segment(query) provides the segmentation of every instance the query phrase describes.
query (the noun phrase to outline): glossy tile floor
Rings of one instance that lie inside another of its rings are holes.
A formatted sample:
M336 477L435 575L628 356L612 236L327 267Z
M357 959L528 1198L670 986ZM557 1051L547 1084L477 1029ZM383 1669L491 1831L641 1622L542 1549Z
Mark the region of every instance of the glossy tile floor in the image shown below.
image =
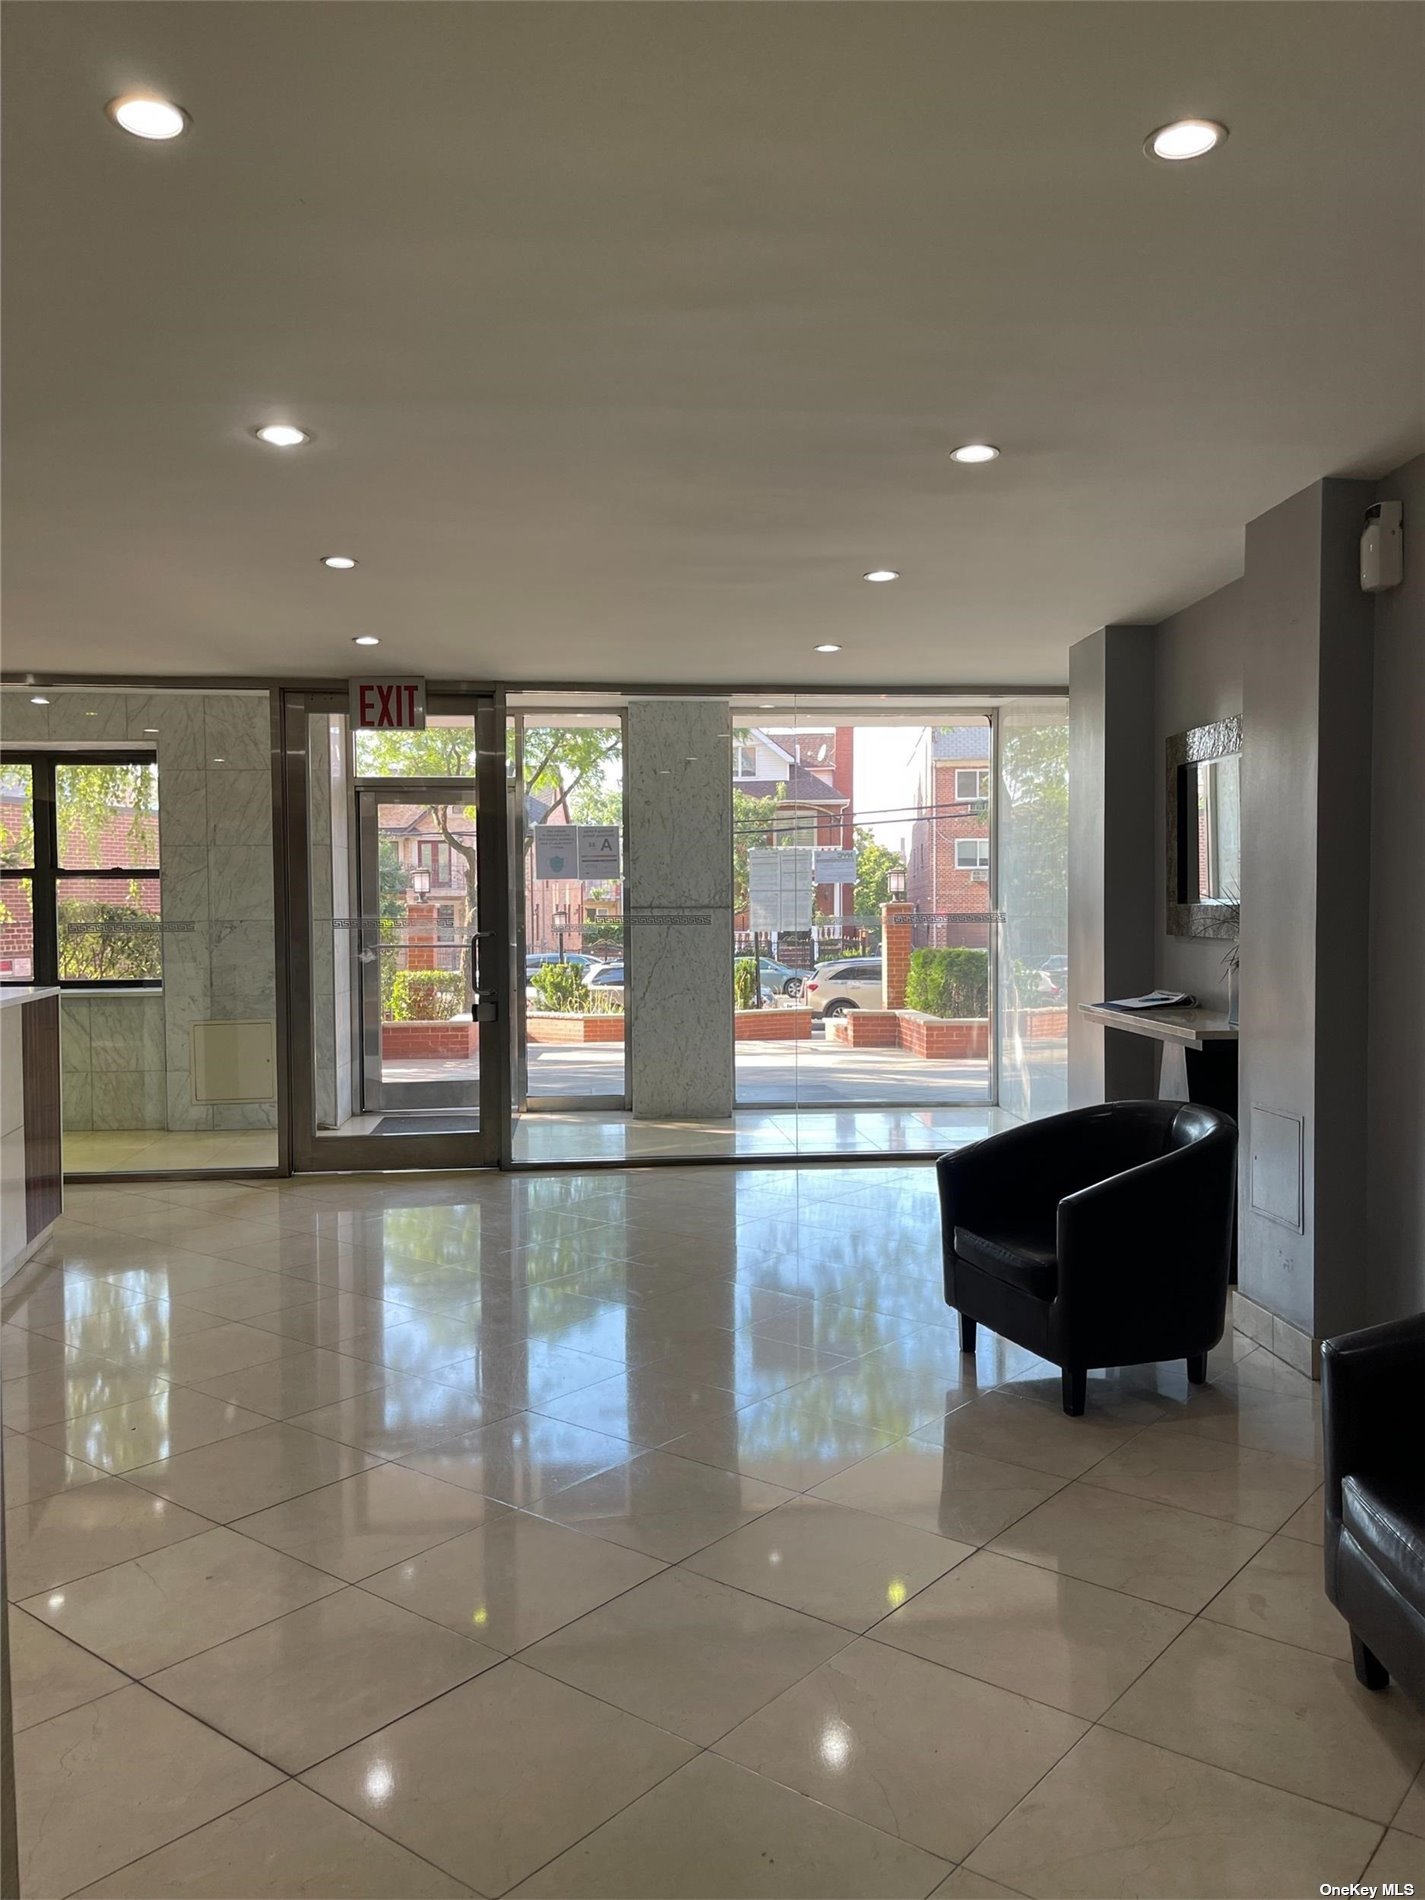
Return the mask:
M277 1131L265 1130L190 1133L160 1130L66 1131L65 1158L67 1169L77 1174L259 1168L276 1167L278 1158Z
M966 1104L940 1107L740 1108L730 1117L707 1120L637 1120L622 1110L533 1110L522 1115L515 1127L513 1153L519 1163L572 1165L592 1160L636 1162L653 1159L753 1159L791 1161L803 1156L935 1154L994 1130L1008 1121L996 1107Z
M991 1337L964 1360L939 1296L933 1171L910 1166L80 1187L46 1256L5 1297L5 1446L23 1886L27 1896L705 1896L1312 1896L1327 1882L1425 1881L1425 1719L1394 1690L1373 1698L1353 1682L1344 1627L1320 1592L1319 1410L1311 1384L1241 1338L1224 1343L1201 1390L1174 1364L1094 1378L1086 1417L1065 1420L1051 1370Z

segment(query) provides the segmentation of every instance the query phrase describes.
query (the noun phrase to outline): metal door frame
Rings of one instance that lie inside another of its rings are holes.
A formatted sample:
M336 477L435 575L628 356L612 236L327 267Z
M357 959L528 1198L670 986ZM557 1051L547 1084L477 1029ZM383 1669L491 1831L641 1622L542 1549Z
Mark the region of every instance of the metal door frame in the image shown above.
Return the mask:
M479 1079L479 1130L464 1133L396 1135L317 1133L315 1120L312 935L308 811L308 715L348 711L344 691L298 689L282 692L283 771L285 790L285 861L291 922L288 946L291 1040L286 1079L292 1172L454 1170L497 1166L509 1151L509 1069L504 1000L508 995L508 842L503 702L492 687L455 693L427 694L428 713L471 715L476 748L477 929L483 952L478 1006L493 1032L482 1038ZM352 774L354 828L358 782ZM392 781L393 786L427 781Z

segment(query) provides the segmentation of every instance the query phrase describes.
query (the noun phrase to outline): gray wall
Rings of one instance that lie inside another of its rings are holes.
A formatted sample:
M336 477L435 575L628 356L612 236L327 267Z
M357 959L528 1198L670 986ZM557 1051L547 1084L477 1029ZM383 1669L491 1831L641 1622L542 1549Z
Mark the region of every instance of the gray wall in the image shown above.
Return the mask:
M1221 945L1169 938L1164 928L1165 796L1162 743L1169 734L1239 713L1243 719L1241 1287L1248 1296L1314 1337L1425 1307L1425 757L1425 456L1376 484L1328 479L1281 503L1247 528L1243 578L1177 614L1155 629L1151 761L1145 761L1110 694L1110 649L1099 634L1072 650L1071 973L1075 1003L1110 988L1111 882L1106 873L1115 806L1134 770L1144 773L1152 801L1151 913L1155 979L1222 1002ZM1373 598L1360 594L1355 563L1364 510L1374 498L1403 500L1406 514L1406 585ZM1071 1017L1075 1101L1126 1092L1094 1071L1092 1043ZM1279 1193L1293 1188L1300 1141L1301 1222L1286 1220ZM1131 965L1138 939L1132 918L1122 939ZM1113 753L1123 774L1111 794Z
M1380 1319L1425 1309L1425 456L1420 456L1377 486L1377 498L1404 500L1406 537L1404 585L1375 597L1375 688L1372 737L1373 782L1369 951L1368 1270L1371 1318Z
M1246 1296L1317 1337L1364 1320L1368 1310L1361 1238L1365 1229L1366 942L1363 868L1370 813L1371 603L1356 583L1356 550L1361 517L1373 491L1367 483L1316 483L1247 526L1244 596L1248 630L1243 666L1242 1038L1239 1118L1243 1131L1238 1282ZM1288 1218L1291 1183L1300 1168L1300 1225Z
M1246 639L1244 589L1239 579L1160 624L1155 635L1154 769L1158 780L1154 796L1155 985L1193 993L1205 1007L1226 1008L1227 986L1223 965L1226 942L1187 939L1169 935L1166 928L1167 799L1165 745L1170 735L1242 715L1242 660Z
M1071 1106L1157 1094L1157 1049L1146 1039L1101 1028L1080 1016L1078 1005L1151 988L1154 959L1152 895L1153 861L1153 635L1149 628L1117 626L1102 629L1070 649L1069 943L1068 1095Z

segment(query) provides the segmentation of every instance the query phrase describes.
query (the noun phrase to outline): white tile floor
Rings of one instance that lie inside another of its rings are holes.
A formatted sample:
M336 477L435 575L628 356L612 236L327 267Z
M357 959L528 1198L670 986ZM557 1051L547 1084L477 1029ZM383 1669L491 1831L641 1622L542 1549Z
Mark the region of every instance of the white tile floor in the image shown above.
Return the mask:
M1395 1690L1372 1697L1353 1682L1345 1629L1320 1590L1319 1407L1312 1385L1241 1338L1225 1341L1201 1390L1174 1364L1094 1378L1085 1418L1064 1419L1053 1370L991 1337L966 1361L940 1298L933 1171L893 1166L82 1186L45 1256L6 1293L3 1361L22 1864L25 1896L595 1896L1308 1896L1330 1881L1425 1880L1425 1718Z

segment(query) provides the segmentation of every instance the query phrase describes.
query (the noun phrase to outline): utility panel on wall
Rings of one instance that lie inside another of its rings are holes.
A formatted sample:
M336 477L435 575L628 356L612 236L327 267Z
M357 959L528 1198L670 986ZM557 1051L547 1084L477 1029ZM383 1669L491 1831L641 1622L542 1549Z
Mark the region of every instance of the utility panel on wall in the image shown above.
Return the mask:
M275 1024L269 1019L243 1021L206 1021L191 1025L191 1081L193 1100L200 1104L229 1104L273 1101L276 1097Z
M1297 1116L1253 1105L1250 1114L1250 1157L1249 1170L1250 1204L1253 1211L1297 1232L1304 1231L1303 1157L1304 1151L1304 1121Z

